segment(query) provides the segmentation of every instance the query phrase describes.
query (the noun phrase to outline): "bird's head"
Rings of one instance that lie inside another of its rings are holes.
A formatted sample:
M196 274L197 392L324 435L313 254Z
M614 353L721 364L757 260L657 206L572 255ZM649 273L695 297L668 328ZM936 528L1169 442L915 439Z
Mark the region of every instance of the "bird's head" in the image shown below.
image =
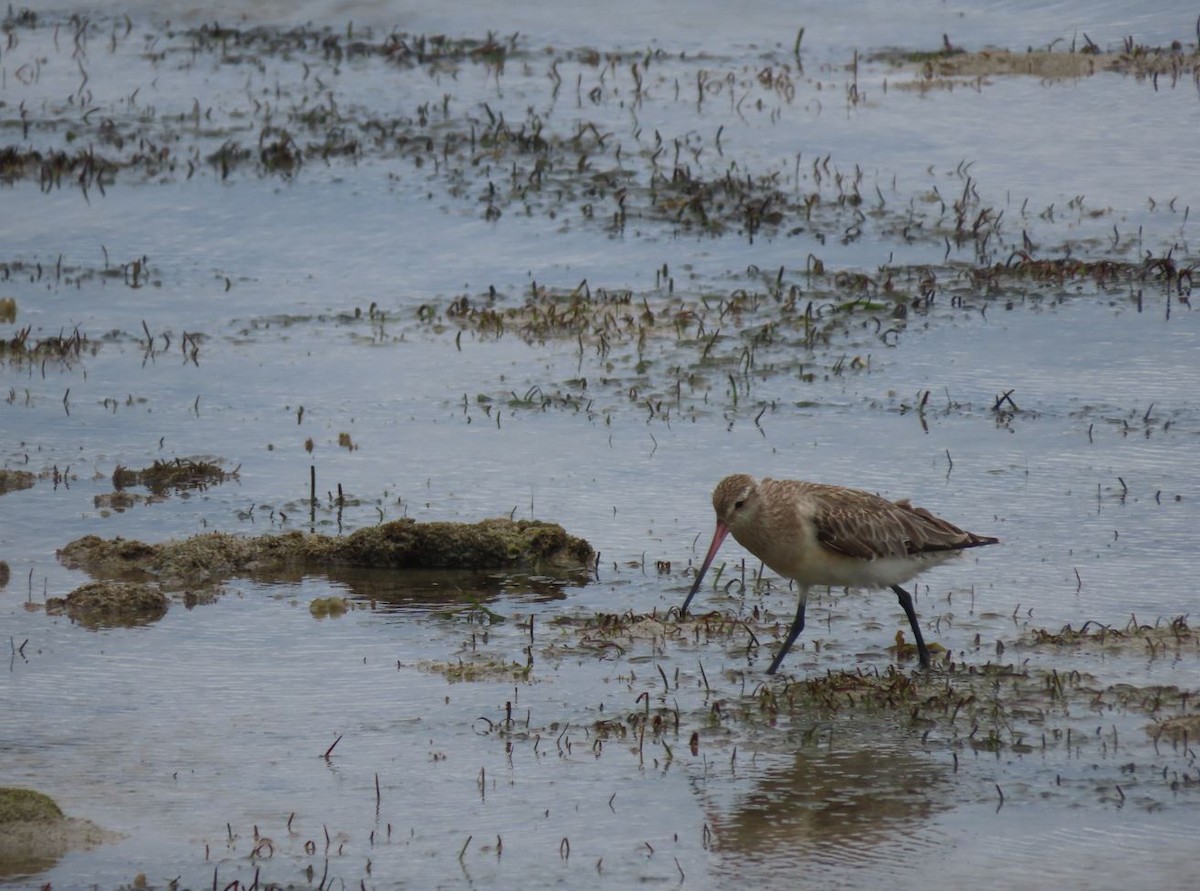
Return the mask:
M757 481L749 474L734 474L723 479L714 490L712 498L718 522L725 527L737 537L738 530L754 524L761 508Z
M748 528L755 520L761 507L756 480L747 474L736 474L727 477L719 483L713 493L713 503L717 517L716 526L711 543L690 590L680 610L680 617L686 614L688 607L699 588L704 577L725 538L732 531L738 539L738 530Z

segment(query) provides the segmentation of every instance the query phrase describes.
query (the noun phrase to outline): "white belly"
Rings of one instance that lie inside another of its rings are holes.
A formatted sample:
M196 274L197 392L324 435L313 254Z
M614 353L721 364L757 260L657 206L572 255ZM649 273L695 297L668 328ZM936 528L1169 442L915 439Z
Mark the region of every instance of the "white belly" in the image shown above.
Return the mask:
M803 585L820 586L885 588L905 583L925 571L961 555L956 551L938 552L909 556L881 557L869 560L849 557L830 551L811 540L788 549L785 553L772 553L765 556L764 563L774 571Z

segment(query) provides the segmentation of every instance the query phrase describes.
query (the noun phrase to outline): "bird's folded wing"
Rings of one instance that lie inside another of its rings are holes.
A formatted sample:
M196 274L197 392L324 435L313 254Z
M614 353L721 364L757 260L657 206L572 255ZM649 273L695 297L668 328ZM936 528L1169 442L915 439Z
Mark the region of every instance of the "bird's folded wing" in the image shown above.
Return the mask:
M872 498L870 504L846 503L843 497L837 504L827 503L814 517L817 539L826 549L857 559L874 559L953 551L994 541L967 532L921 508L913 507L908 501L890 502L885 499Z

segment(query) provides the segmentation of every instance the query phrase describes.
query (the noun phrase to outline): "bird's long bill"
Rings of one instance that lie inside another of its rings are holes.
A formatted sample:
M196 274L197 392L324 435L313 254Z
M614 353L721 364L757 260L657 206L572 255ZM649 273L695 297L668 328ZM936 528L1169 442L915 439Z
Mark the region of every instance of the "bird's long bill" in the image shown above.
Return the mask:
M698 590L707 571L729 530L725 524L718 520L712 541L692 587L680 611L680 618L686 615L689 604Z

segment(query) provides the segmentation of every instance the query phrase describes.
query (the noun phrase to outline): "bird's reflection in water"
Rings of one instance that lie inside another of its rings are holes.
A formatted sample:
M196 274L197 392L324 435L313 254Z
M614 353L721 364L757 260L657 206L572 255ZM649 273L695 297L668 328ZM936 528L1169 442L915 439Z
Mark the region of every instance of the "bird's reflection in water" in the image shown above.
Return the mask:
M827 750L807 747L790 762L759 776L749 791L734 790L728 804L709 801L709 817L720 862L716 872L748 877L747 868L805 868L811 880L823 865L838 871L857 866L879 871L879 879L919 866L913 853L939 841L921 833L936 812L948 808L945 769L918 755L886 746Z

